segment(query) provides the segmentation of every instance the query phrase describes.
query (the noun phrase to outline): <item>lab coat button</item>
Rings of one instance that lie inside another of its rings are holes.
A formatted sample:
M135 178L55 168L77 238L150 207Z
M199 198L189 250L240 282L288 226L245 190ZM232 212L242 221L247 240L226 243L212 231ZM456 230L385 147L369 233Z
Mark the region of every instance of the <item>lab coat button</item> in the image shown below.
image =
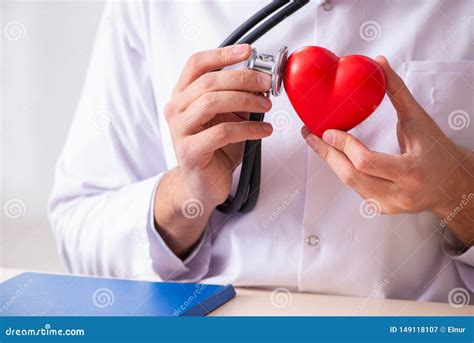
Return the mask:
M323 4L323 6L324 10L329 11L333 8L333 4L329 1L325 1Z
M315 246L319 244L319 237L315 235L311 235L306 238L306 240L307 244L311 246Z

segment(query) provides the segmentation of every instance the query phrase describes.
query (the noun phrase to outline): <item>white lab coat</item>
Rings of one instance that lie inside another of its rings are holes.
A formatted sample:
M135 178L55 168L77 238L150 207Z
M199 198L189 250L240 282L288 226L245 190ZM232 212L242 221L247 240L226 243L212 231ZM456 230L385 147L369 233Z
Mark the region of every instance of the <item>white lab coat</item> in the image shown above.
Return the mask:
M274 124L274 134L263 142L263 162L261 194L256 208L251 213L228 216L214 211L201 243L186 260L182 261L173 254L153 227L152 213L154 192L161 177L177 164L163 110L187 58L195 52L217 47L240 23L265 5L267 1L223 2L158 1L154 2L113 2L107 5L98 32L84 88L67 141L58 161L49 211L60 253L73 273L160 280L201 280L211 283L232 283L238 286L282 287L305 292L426 300L447 302L449 291L459 287L472 291L474 286L474 249L460 254L452 249L452 234L440 230L440 219L429 211L412 214L372 216L369 208L355 191L343 185L331 170L305 143L300 135L301 121L292 108L285 94L273 99L273 107L266 119ZM473 1L415 1L341 0L329 5L321 1L313 2L277 26L254 44L261 53L276 53L281 45L287 45L290 51L306 45L323 46L340 56L350 54L385 55L419 101L448 136L458 144L474 149L474 122L468 125L473 113L473 52L472 41ZM397 114L386 97L382 104L370 118L351 131L372 149L395 154L400 152L395 131ZM239 174L238 169L234 175L234 190Z

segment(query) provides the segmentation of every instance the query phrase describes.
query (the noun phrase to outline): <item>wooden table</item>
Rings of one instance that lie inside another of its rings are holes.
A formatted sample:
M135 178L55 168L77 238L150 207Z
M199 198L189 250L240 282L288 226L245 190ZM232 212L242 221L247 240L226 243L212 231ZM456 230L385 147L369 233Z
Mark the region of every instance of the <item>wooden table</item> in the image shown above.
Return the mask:
M423 302L352 297L302 293L290 293L283 290L279 291L237 288L237 296L232 300L210 314L217 316L353 316L357 315L366 316L412 316L416 315L425 316L474 316L474 306L465 306L457 308L445 303ZM4 281L23 272L24 270L0 268L0 281Z

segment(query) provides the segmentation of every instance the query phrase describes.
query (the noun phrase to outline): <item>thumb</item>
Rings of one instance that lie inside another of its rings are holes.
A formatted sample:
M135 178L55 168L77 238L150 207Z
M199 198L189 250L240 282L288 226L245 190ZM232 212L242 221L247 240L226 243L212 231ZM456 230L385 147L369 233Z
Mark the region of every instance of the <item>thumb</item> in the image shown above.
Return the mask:
M427 144L433 145L433 139L437 139L443 135L442 131L434 121L413 96L404 82L400 77L392 68L384 56L379 56L374 59L379 65L385 74L387 87L387 93L393 106L396 110L398 118L397 135L402 151L411 150L416 146Z
M424 113L424 111L413 96L404 82L398 74L393 70L388 61L384 56L377 56L375 60L383 71L386 79L387 89L387 93L392 104L396 110L400 120L403 119L413 119L420 113Z

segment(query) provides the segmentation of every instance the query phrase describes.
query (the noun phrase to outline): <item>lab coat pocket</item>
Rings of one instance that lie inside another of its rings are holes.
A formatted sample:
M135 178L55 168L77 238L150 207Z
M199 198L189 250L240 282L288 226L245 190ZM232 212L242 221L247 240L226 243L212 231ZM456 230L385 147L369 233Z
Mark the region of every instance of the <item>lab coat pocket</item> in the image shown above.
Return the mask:
M441 128L447 136L451 138L456 144L470 149L474 148L474 123L470 122L474 120L473 105L474 73L474 61L412 61L404 63L404 79L409 89L417 100Z

